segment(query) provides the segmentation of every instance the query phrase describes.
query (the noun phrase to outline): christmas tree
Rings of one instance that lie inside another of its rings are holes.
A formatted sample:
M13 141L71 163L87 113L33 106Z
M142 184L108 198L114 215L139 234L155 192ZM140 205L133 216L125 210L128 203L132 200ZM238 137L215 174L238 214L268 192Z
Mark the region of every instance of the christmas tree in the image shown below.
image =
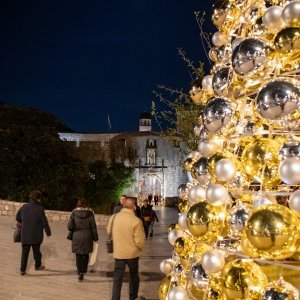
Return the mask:
M159 287L159 300L202 299L299 299L300 277L300 181L300 83L299 79L300 31L300 1L276 0L218 0L213 7L212 19L218 30L212 37L213 46L208 54L213 64L210 74L203 78L201 85L195 83L190 92L190 97L201 109L201 115L194 131L199 140L198 151L190 152L184 166L191 180L178 188L178 195L181 199L178 223L169 225L168 239L174 248L172 258L161 261L160 270L166 274Z

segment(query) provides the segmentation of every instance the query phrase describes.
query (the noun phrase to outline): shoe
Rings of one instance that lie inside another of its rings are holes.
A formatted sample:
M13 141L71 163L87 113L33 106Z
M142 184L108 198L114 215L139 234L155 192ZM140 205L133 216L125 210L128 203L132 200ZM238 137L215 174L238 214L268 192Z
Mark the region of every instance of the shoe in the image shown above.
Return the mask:
M78 281L81 282L83 281L84 277L84 273L80 273L78 277Z
M20 274L22 276L23 276L27 273L25 271L21 271Z
M40 271L45 270L45 266L41 265L40 267L36 267L35 269L36 271Z

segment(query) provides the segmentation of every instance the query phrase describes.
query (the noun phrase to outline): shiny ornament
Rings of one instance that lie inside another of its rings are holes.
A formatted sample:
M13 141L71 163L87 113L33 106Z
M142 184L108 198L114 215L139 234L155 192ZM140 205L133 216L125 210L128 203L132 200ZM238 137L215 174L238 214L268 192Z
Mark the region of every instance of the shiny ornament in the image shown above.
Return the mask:
M194 132L195 136L199 137L200 135L201 130L202 126L198 124L196 124L194 128Z
M241 202L238 202L229 212L229 223L228 221L230 228L230 235L234 237L239 237L243 230L247 219L248 219L251 210L251 206L249 204L245 204Z
M212 83L213 75L207 75L203 77L202 82L202 88L207 91L211 91L213 90L212 85Z
M205 271L205 273L209 275L209 274L216 273L222 270L225 265L225 256L224 252L216 249L211 250L203 254L201 261L201 264L203 268Z
M206 191L206 201L210 204L214 206L222 206L226 204L228 202L230 202L230 198L229 194L227 190L223 185L219 184L209 184Z
M283 55L289 54L293 58L299 55L300 33L300 28L298 27L290 27L282 30L276 35L274 42L276 49L280 54L285 54Z
M232 78L232 72L230 68L229 67L225 67L218 70L215 74L212 81L212 84L214 92L219 96L225 95L228 93L228 89L230 85Z
M298 1L292 1L286 5L283 10L282 15L283 21L289 26L300 26L300 2Z
M216 56L217 62L222 63L220 64L225 64L229 62L231 58L231 52L232 52L230 47L226 45L224 45L222 46L216 50Z
M289 208L294 212L300 217L300 191L299 189L292 193L292 194L289 199Z
M299 86L297 81L293 81L281 79L277 79L271 81L261 88L257 96L256 101L256 108L260 116L265 119L273 123L276 123L281 125L285 125L287 121L297 120L299 118L300 96L300 91Z
M160 271L165 274L168 275L171 273L175 265L175 261L171 259L165 259L161 261L160 266Z
M232 56L232 64L233 68L237 74L243 76L248 75L258 70L265 63L266 59L266 53L265 46L264 42L258 39L251 38L247 38L240 43L235 49Z
M191 158L187 158L184 162L184 167L187 172L190 172L195 162L195 160Z
M248 189L248 188L250 184L246 175L242 172L238 172L240 171L236 172L235 177L228 182L228 189L231 195L235 198L237 198L241 196L243 192L244 189Z
M226 297L226 300L247 299L259 299L260 294L265 286L267 285L268 281L266 276L263 272L260 267L251 260L245 259L237 259L228 263L223 269L221 273L221 287L222 291Z
M221 159L216 163L214 173L217 178L222 181L228 181L230 180L235 176L236 172L236 165L232 160L228 159Z
M178 274L182 274L184 271L184 270L183 266L179 263L175 265L174 269L174 273Z
M227 41L227 36L222 32L218 32L220 31L216 32L215 32L212 37L212 43L217 47L223 46Z
M231 44L232 51L234 51L237 46L245 39L241 37L237 37L234 39L233 40Z
M194 161L198 161L201 157L201 154L197 151L192 151L189 155L189 157L193 159Z
M261 195L256 195L252 197L252 204L253 208L257 208L261 206L263 206L269 204L277 204L275 197L272 195L265 194Z
M181 237L177 238L174 244L174 251L178 254L180 255L184 250L186 242L185 238L184 237Z
M208 163L208 169L210 174L215 178L216 178L215 172L216 164L222 159L226 159L228 155L228 153L224 153L223 151L215 153L213 156L212 156L209 158Z
M198 150L204 157L208 158L215 154L217 152L218 148L218 146L216 142L212 139L202 139L204 140L200 140L198 144Z
M175 282L172 281L172 277L170 276L166 276L161 282L159 286L158 292L159 300L167 300L168 293L171 288L171 287L175 286Z
M218 0L214 3L213 7L212 20L214 24L218 27L219 27L225 22L226 18L227 11L230 6L230 4L229 0Z
M186 212L190 209L190 206L188 200L183 200L185 201L180 202L178 206L178 208L181 213Z
M292 185L300 183L300 159L296 157L289 157L291 158L287 158L280 163L279 170L279 174L281 179L284 183Z
M279 152L279 156L281 160L283 160L290 157L296 157L300 158L300 143L296 142L285 142L281 148L280 148Z
M242 153L241 163L247 175L256 180L260 182L262 181L266 186L273 186L280 183L280 178L278 172L279 160L278 156L278 152L280 145L276 140L269 139L265 138L260 138L248 144L244 149Z
M193 205L199 202L204 201L205 201L206 197L206 189L205 187L196 185L191 188L189 194L189 201L190 205Z
M211 48L209 52L209 54L208 54L210 59L215 62L216 60L217 62L217 52L216 48Z
M283 8L280 6L270 6L266 11L263 16L263 22L266 28L271 31L277 31L281 29L285 24L282 17Z
M176 287L172 287L169 292L167 299L170 300L188 300L189 298L187 292L183 287L177 286Z
M296 246L299 235L297 225L298 227L298 220L295 214L291 210L284 206L277 204L268 204L254 209L246 222L244 232L249 242L250 250L259 254L262 258L271 259L283 259L292 256L295 251L296 253Z
M173 229L178 228L178 224L174 223L173 223L169 225L168 228L168 232L172 231Z
M296 287L280 278L278 281L269 282L265 288L264 289L261 296L260 300L299 300L299 292Z
M225 216L222 207L217 207L210 205L205 201L196 204L191 207L187 215L187 224L188 228L191 233L195 238L199 238L199 240L208 242L216 240L219 234L219 232L222 227L225 220Z
M203 157L201 157L193 166L191 173L192 177L197 180L200 184L206 184L210 178L210 175L208 169L208 164L207 166L208 161L207 158Z
M180 214L178 220L178 224L181 228L185 230L186 228L187 230L187 225L186 220L187 216L187 212L184 212Z
M168 235L168 239L171 245L174 246L175 241L180 237L182 237L184 235L184 231L181 229L176 228L172 230L171 230Z
M233 110L230 102L229 101L222 98L214 98L209 101L204 108L202 117L204 126L208 133L212 134L213 135L222 132L230 122L233 114ZM199 151L201 153L200 148Z
M182 184L178 187L177 191L178 197L182 199L184 199L188 196L189 190L188 186L186 184Z
M191 268L191 273L192 283L196 288L201 289L205 288L208 284L208 276L205 271L200 262Z

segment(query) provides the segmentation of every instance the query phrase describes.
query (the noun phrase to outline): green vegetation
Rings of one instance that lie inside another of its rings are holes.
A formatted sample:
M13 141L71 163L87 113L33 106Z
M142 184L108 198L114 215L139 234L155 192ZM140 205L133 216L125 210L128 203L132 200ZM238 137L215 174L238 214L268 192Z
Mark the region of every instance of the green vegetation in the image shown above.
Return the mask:
M133 170L122 165L107 166L105 162L98 161L89 165L74 156L71 144L59 140L58 131L71 131L53 115L34 109L19 108L7 105L0 105L0 147L1 151L0 162L0 198L21 202L27 201L29 192L33 189L41 189L44 193L44 204L46 208L58 210L71 210L75 205L77 197L87 196L93 209L97 212L108 212L112 202L116 200L131 181Z

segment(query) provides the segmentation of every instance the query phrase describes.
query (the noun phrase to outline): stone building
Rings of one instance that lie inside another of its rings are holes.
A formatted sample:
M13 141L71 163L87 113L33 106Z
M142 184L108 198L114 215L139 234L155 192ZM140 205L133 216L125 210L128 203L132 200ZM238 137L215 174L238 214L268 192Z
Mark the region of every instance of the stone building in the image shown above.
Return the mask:
M160 195L164 198L176 197L177 188L181 183L186 182L185 175L180 165L184 158L184 147L179 137L172 140L167 140L158 132L152 131L152 122L150 113L145 112L140 115L139 122L139 131L135 132L111 133L90 133L86 134L78 133L60 133L60 138L73 143L76 152L79 157L87 161L104 160L110 163L122 163L127 166L132 166L135 168L134 181L126 192L127 195L137 197L141 199L147 198L149 194L156 195Z

